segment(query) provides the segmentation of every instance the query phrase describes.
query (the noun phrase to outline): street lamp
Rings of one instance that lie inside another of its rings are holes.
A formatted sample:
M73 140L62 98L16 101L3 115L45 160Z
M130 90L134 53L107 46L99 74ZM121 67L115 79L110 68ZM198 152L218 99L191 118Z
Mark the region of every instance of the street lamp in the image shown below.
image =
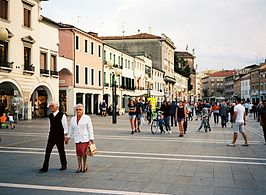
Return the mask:
M111 61L108 61L107 63L110 69L110 70L114 70L112 72L112 103L113 107L112 112L112 123L115 124L117 123L116 108L117 104L116 91L116 84L115 77L121 75L122 71L121 69L115 68L114 69L113 65Z
M8 30L7 32L6 28L0 27L0 41L6 41L8 38Z

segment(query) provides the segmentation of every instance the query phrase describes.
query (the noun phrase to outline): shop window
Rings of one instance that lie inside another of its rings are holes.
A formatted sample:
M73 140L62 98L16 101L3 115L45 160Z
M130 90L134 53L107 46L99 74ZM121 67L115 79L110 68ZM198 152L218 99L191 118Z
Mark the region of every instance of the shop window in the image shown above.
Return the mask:
M7 20L8 18L8 0L0 0L0 18L2 18Z

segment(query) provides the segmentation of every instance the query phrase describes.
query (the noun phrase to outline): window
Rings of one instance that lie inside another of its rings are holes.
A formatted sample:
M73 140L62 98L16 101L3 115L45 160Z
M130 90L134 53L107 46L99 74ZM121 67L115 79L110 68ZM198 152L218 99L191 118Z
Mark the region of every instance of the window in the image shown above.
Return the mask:
M29 27L30 29L31 25L31 10L30 10L26 8L24 8L24 25L25 27Z
M106 50L104 50L104 59L106 62Z
M114 53L113 56L113 64L116 64L115 55Z
M78 85L79 81L79 65L76 65L76 82Z
M104 86L106 83L106 72L104 72Z
M122 64L121 63L120 60L121 60L119 55L118 57L118 65Z
M8 60L8 42L6 42L0 41L0 66L5 66L5 64Z
M47 53L43 52L41 52L40 59L40 69L45 70L47 70Z
M31 63L31 48L25 47L24 48L24 68L28 69L26 68L29 67Z
M100 70L98 74L99 82L99 86L101 86L101 72Z
M91 69L91 85L94 85L94 69Z
M98 49L98 57L101 57L101 46L99 44Z
M85 52L88 53L88 40L85 40Z
M94 53L94 49L93 51L94 47L94 43L92 41L91 44L91 55L95 54Z
M57 69L56 64L57 66L56 61L56 56L55 55L51 55L50 62L50 70L53 71L57 71Z
M112 53L110 53L110 60L112 60Z
M88 67L85 67L85 83L87 86L88 82Z
M0 0L0 18L2 18L7 20L8 18L8 0Z
M76 39L75 42L76 50L79 50L79 36L75 36L77 37L74 39Z
M128 69L130 69L130 61L128 59Z

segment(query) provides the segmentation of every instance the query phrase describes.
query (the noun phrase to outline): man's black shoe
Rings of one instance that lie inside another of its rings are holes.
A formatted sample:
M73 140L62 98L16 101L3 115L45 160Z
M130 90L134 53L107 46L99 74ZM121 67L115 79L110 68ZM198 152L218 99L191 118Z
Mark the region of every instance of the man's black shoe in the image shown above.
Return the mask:
M42 168L40 169L39 170L40 173L48 172L48 169Z
M67 167L66 166L62 166L59 170L62 171L67 169Z

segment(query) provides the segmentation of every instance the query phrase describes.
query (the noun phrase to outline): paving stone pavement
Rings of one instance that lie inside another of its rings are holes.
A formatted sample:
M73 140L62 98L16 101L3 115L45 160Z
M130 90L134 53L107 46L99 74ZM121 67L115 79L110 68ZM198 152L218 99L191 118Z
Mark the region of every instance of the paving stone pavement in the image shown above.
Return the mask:
M111 116L106 117L91 116L94 128L95 137L98 153L92 158L87 159L89 168L87 173L75 173L77 165L73 140L66 146L68 169L64 171L57 171L60 167L59 156L55 147L50 160L49 172L41 174L37 172L43 162L48 132L48 118L41 118L19 122L14 130L8 129L0 129L0 194L88 194L199 194L266 194L266 146L264 142L262 130L257 121L248 116L247 130L250 147L242 147L243 139L240 134L235 148L226 146L231 140L233 135L230 127L222 128L218 125L214 125L211 117L212 132L197 132L200 121L190 121L187 134L182 138L178 138L178 127L172 127L172 134L152 135L148 124L143 125L140 133L130 134L128 115L118 116L118 123L113 125Z

